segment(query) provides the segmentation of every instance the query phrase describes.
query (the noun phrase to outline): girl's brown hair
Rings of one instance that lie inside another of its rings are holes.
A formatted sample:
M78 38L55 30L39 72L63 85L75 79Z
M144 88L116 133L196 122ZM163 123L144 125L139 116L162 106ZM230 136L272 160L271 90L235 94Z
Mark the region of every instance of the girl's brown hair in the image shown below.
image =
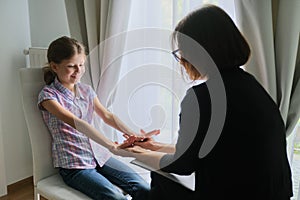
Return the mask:
M67 37L66 35L55 40L49 45L47 53L48 65L43 68L44 74L44 80L47 85L51 84L54 80L56 76L55 72L51 69L50 64L52 62L59 64L65 59L69 59L76 54L80 54L82 53L86 54L85 49L85 47L79 42L75 39Z

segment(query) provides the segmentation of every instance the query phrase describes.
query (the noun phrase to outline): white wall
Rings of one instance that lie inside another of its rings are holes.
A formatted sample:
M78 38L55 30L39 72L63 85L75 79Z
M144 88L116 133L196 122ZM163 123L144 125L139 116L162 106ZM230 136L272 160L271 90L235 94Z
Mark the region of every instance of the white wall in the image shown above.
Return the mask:
M39 47L48 47L51 41L61 36L65 35L69 36L70 32L68 27L67 16L65 8L65 4L64 0L28 0L29 8L30 25L31 35L31 42L32 46Z
M25 66L25 57L22 51L30 45L30 36L28 6L27 0L0 0L0 24L1 28L0 35L0 42L1 46L0 50L1 66L0 91L1 95L0 102L1 109L2 130L0 134L2 135L4 156L6 173L6 183L9 184L32 175L32 162L31 149L29 143L29 139L22 111L21 103L19 75L18 69Z
M1 176L0 185L4 181L8 185L33 175L32 174L32 160L31 149L27 129L24 118L22 109L20 92L19 69L26 66L26 58L22 51L31 46L47 47L52 40L63 35L69 35L69 29L67 25L67 18L63 0L0 0L0 25L1 29L0 34L0 67L1 71L0 76L0 108L1 114L0 118L2 126L0 130L0 135L3 145L0 143L1 147L0 152L0 162L3 163L4 156L5 169L0 167L0 175L5 173L7 179L3 181L6 178ZM1 150L4 155L1 158Z
M2 134L2 133L1 116L0 114L0 196L2 196L6 194L7 194L6 181L6 176L5 172L6 172L5 168L4 153L3 143Z

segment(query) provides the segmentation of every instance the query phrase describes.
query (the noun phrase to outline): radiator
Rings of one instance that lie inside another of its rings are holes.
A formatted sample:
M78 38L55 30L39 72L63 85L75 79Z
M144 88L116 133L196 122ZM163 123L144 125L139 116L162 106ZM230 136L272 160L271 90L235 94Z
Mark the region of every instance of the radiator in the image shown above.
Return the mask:
M24 54L29 56L29 66L27 67L36 68L40 68L44 67L47 63L47 48L31 47L27 50L24 50Z

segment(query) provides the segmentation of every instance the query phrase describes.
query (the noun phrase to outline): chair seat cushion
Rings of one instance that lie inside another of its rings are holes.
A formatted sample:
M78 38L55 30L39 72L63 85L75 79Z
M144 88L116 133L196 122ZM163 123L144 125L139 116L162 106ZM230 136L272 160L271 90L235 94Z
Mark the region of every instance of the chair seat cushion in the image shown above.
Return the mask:
M36 191L44 197L50 200L52 199L59 200L71 200L69 199L76 200L83 200L83 199L87 200L91 200L92 199L82 193L66 185L59 174L55 174L42 180L37 183Z

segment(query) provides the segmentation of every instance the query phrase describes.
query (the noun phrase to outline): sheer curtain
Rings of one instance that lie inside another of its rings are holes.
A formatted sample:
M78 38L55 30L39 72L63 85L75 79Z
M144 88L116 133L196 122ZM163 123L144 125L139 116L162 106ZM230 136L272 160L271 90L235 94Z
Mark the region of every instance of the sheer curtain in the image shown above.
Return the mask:
M255 75L260 82L270 94L277 103L280 109L281 113L286 125L288 140L288 149L291 166L293 166L293 169L299 168L299 159L296 163L293 157L293 150L296 133L294 130L300 116L300 86L299 77L300 73L299 52L299 38L300 24L297 19L300 19L300 1L296 0L284 1L286 0L244 1L235 0L238 23L242 31L252 46L253 52L251 59L245 67L245 69ZM300 200L300 194L297 198L297 191L299 187L299 179L294 175L294 199Z
M180 67L171 54L172 49L171 44L171 34L178 21L191 11L199 7L204 3L214 3L224 8L234 19L234 6L233 1L224 0L222 1L207 1L191 0L187 1L181 0L132 0L130 9L129 22L127 30L125 49L123 53L110 67L120 67L120 74L118 82L113 90L108 97L110 109L137 132L142 128L148 131L154 129L161 129L161 134L156 136L156 140L169 143L174 143L177 139L179 104L187 88L190 87L190 83L182 79ZM116 132L118 140L122 140L122 136Z

